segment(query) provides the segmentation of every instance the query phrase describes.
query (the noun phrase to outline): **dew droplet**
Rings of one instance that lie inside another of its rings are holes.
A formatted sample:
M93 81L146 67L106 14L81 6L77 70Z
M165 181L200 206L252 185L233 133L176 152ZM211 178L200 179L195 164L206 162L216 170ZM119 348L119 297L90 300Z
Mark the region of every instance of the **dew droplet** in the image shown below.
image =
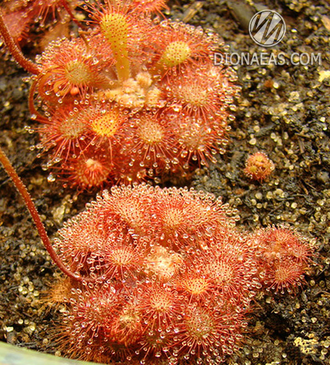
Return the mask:
M50 182L54 182L56 180L55 176L51 173L50 173L47 178L47 181Z

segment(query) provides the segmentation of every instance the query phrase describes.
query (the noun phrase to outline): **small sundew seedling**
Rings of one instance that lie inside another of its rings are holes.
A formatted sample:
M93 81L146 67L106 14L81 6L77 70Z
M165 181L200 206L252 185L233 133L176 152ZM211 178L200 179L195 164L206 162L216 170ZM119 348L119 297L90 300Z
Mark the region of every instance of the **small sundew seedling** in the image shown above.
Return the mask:
M286 290L290 292L294 291L296 287L302 285L304 278L304 274L308 268L312 251L312 243L307 240L292 229L284 227L277 228L275 227L269 227L263 230L259 230L253 237L252 241L254 246L254 250L258 261L258 270L263 273L261 282L267 289L271 288L282 293Z
M267 155L261 152L257 152L249 156L246 162L246 166L244 170L244 173L249 177L254 180L262 181L269 177L275 168L275 166L273 162L267 157Z
M229 216L229 208L209 194L186 189L163 189L142 185L114 187L109 191L105 191L82 212L70 220L59 230L53 247L42 224L37 211L25 187L0 148L0 160L23 197L37 227L43 242L55 263L69 279L62 278L50 291L49 301L56 309L62 304L66 309L60 316L53 332L54 342L64 355L79 359L105 363L162 364L167 361L178 365L212 363L217 364L227 361L229 356L238 351L243 340L248 315L256 306L251 305L252 300L261 290L290 291L303 283L303 276L310 260L311 252L307 241L291 230L272 227L249 234L234 227L234 219Z

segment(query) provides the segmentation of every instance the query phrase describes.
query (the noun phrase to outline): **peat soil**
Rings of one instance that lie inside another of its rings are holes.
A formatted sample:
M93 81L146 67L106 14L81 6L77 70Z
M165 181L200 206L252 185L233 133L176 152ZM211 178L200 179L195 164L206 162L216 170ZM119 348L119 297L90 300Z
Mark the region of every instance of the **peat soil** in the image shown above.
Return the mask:
M304 286L294 295L260 295L257 299L255 312L251 316L242 349L225 364L253 365L262 364L330 364L330 225L330 4L324 0L283 0L261 1L257 4L234 1L172 1L167 15L217 32L228 46L227 54L258 54L259 58L283 53L286 61L283 66L272 62L234 65L242 89L241 96L236 102L236 120L231 122L230 141L224 154L217 156L218 163L197 170L192 179L185 184L223 197L224 202L239 210L241 219L237 224L243 229L252 230L269 225L289 225L305 236L317 240L316 253ZM56 320L44 297L58 273L44 249L26 208L2 168L0 174L0 340L22 347L55 353L51 335ZM0 143L30 191L48 232L52 236L66 220L81 211L86 203L95 197L96 191L81 194L69 189L64 189L60 182L49 178L49 171L43 169L44 157L37 157L38 136L30 129L36 125L30 118L27 103L29 84L26 73L2 50L0 61ZM283 41L272 48L263 48L254 43L248 34L247 25L253 12L268 8L277 11L284 17L287 28ZM275 170L269 179L262 183L250 180L243 172L247 156L257 151L264 151L275 164ZM294 54L321 55L321 62L307 63L307 56L292 58ZM23 50L29 55L29 44Z

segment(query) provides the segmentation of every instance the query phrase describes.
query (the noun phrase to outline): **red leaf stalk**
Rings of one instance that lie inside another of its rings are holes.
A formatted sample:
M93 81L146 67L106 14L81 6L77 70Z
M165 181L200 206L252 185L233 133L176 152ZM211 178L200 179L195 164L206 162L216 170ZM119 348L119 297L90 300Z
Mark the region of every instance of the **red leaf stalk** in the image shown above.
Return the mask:
M0 146L0 161L13 182L20 195L22 196L27 207L37 228L39 234L45 247L50 255L52 259L62 272L71 278L75 280L81 281L85 280L87 281L91 281L91 279L87 279L75 274L68 269L63 263L60 258L55 251L52 245L36 208L28 191L12 165Z
M27 71L31 73L36 75L40 73L40 69L39 68L36 64L29 60L25 58L23 54L19 48L10 34L10 33L3 19L3 14L0 8L0 32L3 38L5 43L15 60Z

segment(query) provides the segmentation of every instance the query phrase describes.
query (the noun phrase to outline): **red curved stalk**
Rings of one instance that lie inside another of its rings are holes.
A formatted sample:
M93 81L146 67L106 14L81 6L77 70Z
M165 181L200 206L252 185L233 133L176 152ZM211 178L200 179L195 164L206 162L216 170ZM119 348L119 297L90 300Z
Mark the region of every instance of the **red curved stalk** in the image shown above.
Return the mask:
M33 120L36 120L40 122L46 122L50 121L45 117L40 114L35 107L34 100L34 95L36 91L36 86L39 80L40 76L40 74L33 82L30 89L28 99L29 111L30 109L31 116Z
M63 263L60 258L55 251L46 232L46 231L31 197L22 181L18 175L7 157L0 146L0 161L3 165L6 171L12 180L16 188L20 194L23 198L26 205L29 211L36 226L43 243L46 248L52 259L62 272L71 278L75 280L82 281L92 281L88 278L84 278L80 276L75 274L66 267Z
M23 53L21 51L10 34L9 30L4 21L3 16L1 9L0 10L0 31L1 35L3 38L5 43L15 60L27 71L31 73L36 75L40 73L40 70L36 64L24 57Z
M82 29L86 28L77 20L72 12L72 11L67 1L68 0L61 0L61 4L63 7L67 12L70 16L73 22L75 22L78 27Z

